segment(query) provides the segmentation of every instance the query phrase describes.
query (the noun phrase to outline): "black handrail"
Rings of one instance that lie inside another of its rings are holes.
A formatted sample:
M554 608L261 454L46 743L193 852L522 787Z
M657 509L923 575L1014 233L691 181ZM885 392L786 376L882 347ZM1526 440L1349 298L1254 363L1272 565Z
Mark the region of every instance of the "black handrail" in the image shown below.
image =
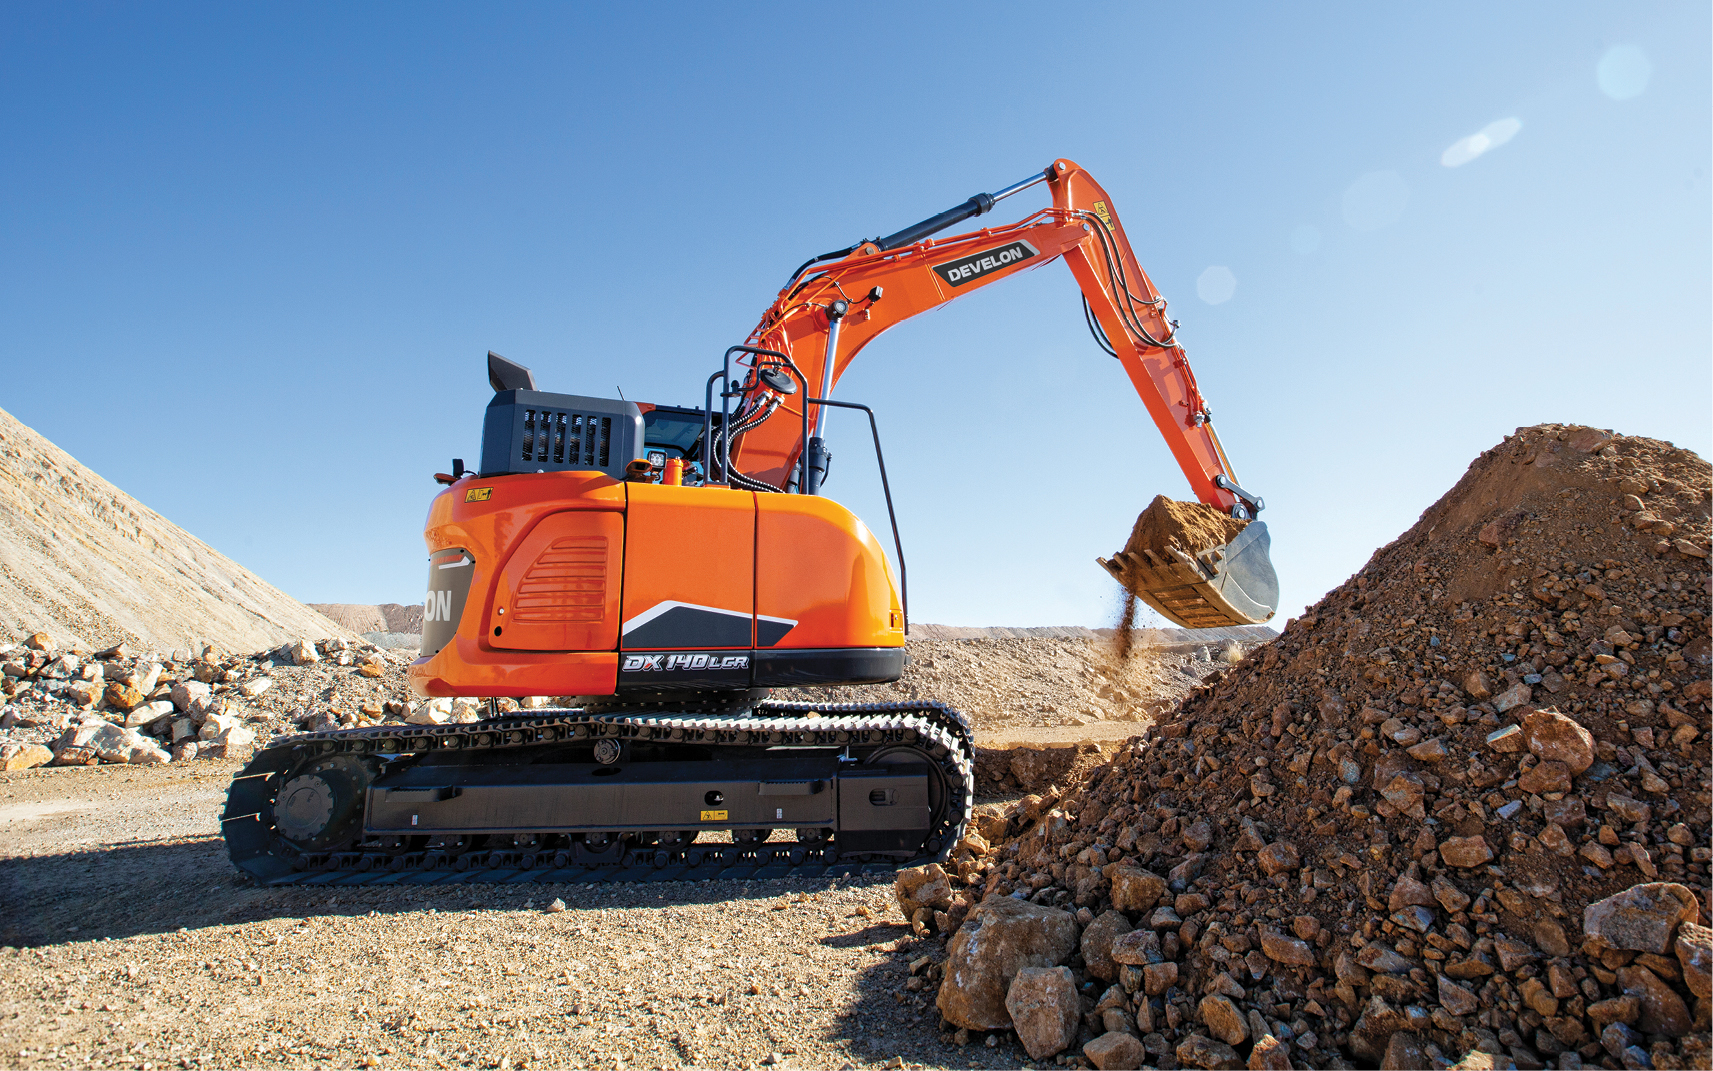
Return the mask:
M733 345L725 351L723 372L714 373L708 381L704 423L704 436L711 434L711 388L715 379L723 377L725 382L722 392L722 428L720 470L721 482L729 482L731 435L725 430L730 427L729 404L731 394L731 359L734 352L776 358L789 367L803 385L803 395L807 395L807 380L788 355L777 351L743 345ZM807 486L808 466L805 448L800 459L799 489ZM802 407L802 433L804 445L808 438L808 404L806 400Z
M876 419L872 409L866 405L818 398L806 398L804 408L806 414L808 404L814 404L865 411L869 419L876 452L878 466L893 534L900 572L901 607L903 615L906 634L908 629L907 571L887 475Z

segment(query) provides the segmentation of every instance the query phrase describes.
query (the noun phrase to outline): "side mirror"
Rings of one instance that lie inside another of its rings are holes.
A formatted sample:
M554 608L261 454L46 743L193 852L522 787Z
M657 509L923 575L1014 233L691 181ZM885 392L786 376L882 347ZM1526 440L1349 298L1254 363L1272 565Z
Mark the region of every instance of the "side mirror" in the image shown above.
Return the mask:
M783 395L791 395L797 392L797 384L793 378L781 368L770 364L758 370L757 377L768 388Z

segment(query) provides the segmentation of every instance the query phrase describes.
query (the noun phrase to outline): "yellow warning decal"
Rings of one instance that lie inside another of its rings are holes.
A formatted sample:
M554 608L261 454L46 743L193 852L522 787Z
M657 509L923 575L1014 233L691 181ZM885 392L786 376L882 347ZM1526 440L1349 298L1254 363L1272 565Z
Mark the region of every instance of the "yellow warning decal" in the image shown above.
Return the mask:
M723 822L729 820L727 810L702 810L700 813L700 821L709 822Z
M1107 204L1103 201L1095 201L1092 206L1092 211L1101 219L1103 223L1110 227L1112 223L1112 218Z
M490 487L472 489L466 492L465 502L478 502L487 501L491 498L492 488Z

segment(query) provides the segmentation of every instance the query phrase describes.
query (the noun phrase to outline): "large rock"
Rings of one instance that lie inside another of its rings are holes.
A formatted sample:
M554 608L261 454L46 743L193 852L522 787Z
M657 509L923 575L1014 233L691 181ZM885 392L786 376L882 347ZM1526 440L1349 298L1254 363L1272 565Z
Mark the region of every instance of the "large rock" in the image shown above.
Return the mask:
M1579 775L1588 769L1594 761L1594 741L1589 731L1573 719L1550 708L1532 712L1520 723L1529 750L1545 761L1562 762L1572 775Z
M924 908L932 910L945 910L950 904L952 890L949 877L939 864L930 864L922 867L911 868L898 872L895 881L894 892L901 911L907 920L913 918L916 912Z
M1297 847L1293 843L1281 841L1266 846L1257 854L1257 862L1265 873L1269 876L1296 869L1299 865L1299 855Z
M1252 1047L1247 1066L1250 1071L1292 1071L1288 1047L1276 1037L1269 1033L1258 1038Z
M1074 978L1068 968L1059 966L1048 968L1027 967L1018 971L1006 994L1005 1005L1018 1039L1033 1061L1041 1061L1052 1057L1067 1048L1075 1038L1080 1019L1080 1006Z
M9 742L0 746L0 770L9 771L22 770L43 766L54 760L54 753L46 747L39 744L22 744Z
M1113 946L1116 939L1131 932L1133 928L1128 919L1121 913L1110 909L1099 916L1084 929L1080 946L1088 973L1108 983L1117 979L1118 967L1113 955Z
M1477 996L1471 991L1443 975L1438 975L1438 998L1441 1005L1446 1011L1455 1016L1471 1015L1477 1008L1479 1003Z
M1117 911L1140 912L1150 910L1168 890L1166 880L1148 871L1120 866L1113 871L1111 882L1111 897L1113 906Z
M134 686L120 681L114 681L107 684L102 697L108 705L122 711L129 712L146 701L146 694Z
M1213 994L1203 998L1198 1007L1198 1015L1211 1034L1227 1044L1235 1046L1241 1044L1248 1039L1248 1026L1244 1015L1228 996Z
M1675 883L1658 882L1637 885L1586 907L1583 926L1585 936L1601 938L1617 949L1664 954L1670 950L1679 922L1695 922L1699 909L1694 893L1685 886Z
M1288 938L1270 929L1262 929L1260 935L1262 950L1265 955L1276 962L1292 965L1312 966L1316 961L1315 951L1305 942L1294 938Z
M1625 993L1637 997L1641 1005L1641 1018L1639 1029L1646 1034L1663 1034L1675 1038L1691 1032L1693 1024L1686 1002L1668 985L1645 966L1633 965L1618 970L1618 983Z
M321 657L314 644L305 637L288 646L285 650L286 656L296 665L302 666L319 662Z
M197 733L200 748L216 757L239 757L243 750L253 747L256 741L255 733L246 726L235 716L222 714L209 714Z
M1237 1052L1232 1046L1199 1034L1193 1034L1177 1045L1175 1055L1179 1065L1217 1071L1242 1068L1243 1064Z
M1139 1040L1127 1032L1112 1031L1095 1038L1083 1047L1083 1054L1094 1066L1102 1071L1133 1071L1142 1067L1146 1057L1145 1049Z
M1485 864L1495 857L1482 835L1466 837L1449 837L1439 847L1440 855L1443 861L1449 865L1464 868L1471 868Z
M1675 951L1687 986L1696 997L1706 1000L1713 998L1713 951L1713 929L1690 922L1682 922L1678 929L1675 942Z
M978 1030L1005 1029L1012 1025L1003 1001L1017 972L1027 967L1051 967L1061 964L1078 949L1077 923L1069 913L1009 897L998 897L978 903L950 942L937 1005L943 1017L960 1027Z
M88 721L67 730L54 744L55 765L87 765L92 759L112 763L147 764L170 762L170 755L151 739L135 731L103 721Z
M211 689L208 684L194 680L182 680L175 683L171 690L171 699L178 710L198 714L211 696Z
M1531 794L1560 793L1568 792L1572 787L1572 779L1570 769L1566 764L1553 760L1543 760L1524 773L1518 780L1518 788L1523 792Z
M1380 1062L1381 1071L1411 1071L1432 1066L1429 1060L1425 1043L1421 1037L1412 1031L1400 1031L1393 1034L1389 1040L1386 1051Z

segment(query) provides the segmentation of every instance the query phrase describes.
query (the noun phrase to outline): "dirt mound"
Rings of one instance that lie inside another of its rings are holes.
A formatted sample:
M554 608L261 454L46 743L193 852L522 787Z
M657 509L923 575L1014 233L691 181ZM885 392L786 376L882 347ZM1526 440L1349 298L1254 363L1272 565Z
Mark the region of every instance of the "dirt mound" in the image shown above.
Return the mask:
M1144 549L1159 550L1167 546L1175 546L1192 555L1216 546L1227 544L1241 532L1247 522L1237 520L1215 507L1198 502L1185 502L1168 499L1161 494L1139 515L1124 549L1126 553L1138 553Z
M1677 882L1694 890L1696 922L1707 923L1709 843L1709 465L1667 443L1551 424L1519 431L1476 459L1463 479L1410 529L1271 642L1193 694L1061 799L1031 798L978 824L995 848L967 842L953 858L965 902L1008 894L1077 911L1085 926L1102 916L1107 938L1139 925L1136 975L1082 965L1078 982L1119 980L1086 1026L1092 1035L1133 1023L1152 1062L1242 1059L1265 1033L1284 1043L1299 1066L1444 1066L1473 1050L1507 1054L1519 1066L1706 1066L1706 978L1670 952L1583 932L1587 906L1646 882Z
M0 409L0 639L45 631L86 650L126 641L146 647L177 647L199 639L227 649L254 650L302 636L314 638L342 634L324 619L129 496Z
M390 604L371 605L359 604L307 604L313 609L354 633L384 633L421 634L423 615L423 604L410 605Z

